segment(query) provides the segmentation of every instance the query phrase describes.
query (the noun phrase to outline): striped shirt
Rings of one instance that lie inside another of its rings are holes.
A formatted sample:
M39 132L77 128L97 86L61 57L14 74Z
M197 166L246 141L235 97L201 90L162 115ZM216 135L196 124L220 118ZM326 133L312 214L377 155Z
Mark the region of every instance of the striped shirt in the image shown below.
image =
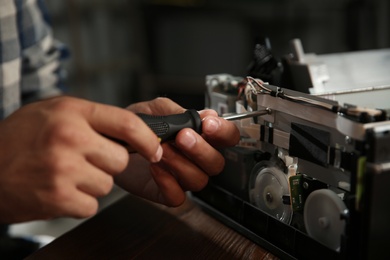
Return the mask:
M61 92L59 87L60 81L59 73L60 69L61 47L53 40L52 33L48 23L44 6L43 0L0 0L0 119L6 117L25 103L60 94Z

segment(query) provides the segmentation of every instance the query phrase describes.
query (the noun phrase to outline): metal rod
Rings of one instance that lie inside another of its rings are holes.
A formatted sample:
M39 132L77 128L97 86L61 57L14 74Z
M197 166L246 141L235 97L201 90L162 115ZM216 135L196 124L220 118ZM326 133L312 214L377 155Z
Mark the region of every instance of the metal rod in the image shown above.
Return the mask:
M229 114L225 116L223 116L221 117L227 120L236 120L248 118L252 118L254 117L266 115L271 113L271 109L267 108L263 110L252 111L254 112L248 112L237 114Z

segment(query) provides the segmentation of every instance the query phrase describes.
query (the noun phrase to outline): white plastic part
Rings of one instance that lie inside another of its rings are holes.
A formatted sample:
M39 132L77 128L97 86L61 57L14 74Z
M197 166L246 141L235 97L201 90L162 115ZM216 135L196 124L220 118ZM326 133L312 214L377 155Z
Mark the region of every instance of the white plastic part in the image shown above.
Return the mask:
M335 192L327 189L322 189L311 192L307 199L304 206L304 222L308 235L332 249L337 251L340 247L341 235L343 234L345 226L345 220L341 219L341 215L347 208L345 204Z
M288 181L286 176L279 168L275 167L266 167L257 172L255 177L251 179L254 183L250 183L250 187L254 187L249 190L250 202L264 212L289 225L292 217L292 210L290 206L283 203L283 195L289 195L289 190Z

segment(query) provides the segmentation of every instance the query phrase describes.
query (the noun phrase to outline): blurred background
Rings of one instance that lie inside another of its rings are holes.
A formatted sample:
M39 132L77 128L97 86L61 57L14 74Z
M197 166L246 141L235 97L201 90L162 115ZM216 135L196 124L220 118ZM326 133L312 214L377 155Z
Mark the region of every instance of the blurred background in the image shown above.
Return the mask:
M210 0L83 0L57 0L47 2L53 25L55 37L66 44L70 50L72 56L66 64L69 75L67 89L69 93L100 102L124 106L137 101L150 99L159 96L167 96L187 107L200 108L204 107L205 75L217 73L227 73L243 77L251 60L256 39L267 37L271 40L273 54L278 57L289 53L289 40L300 37L305 51L321 54L385 48L390 47L390 4L388 0Z

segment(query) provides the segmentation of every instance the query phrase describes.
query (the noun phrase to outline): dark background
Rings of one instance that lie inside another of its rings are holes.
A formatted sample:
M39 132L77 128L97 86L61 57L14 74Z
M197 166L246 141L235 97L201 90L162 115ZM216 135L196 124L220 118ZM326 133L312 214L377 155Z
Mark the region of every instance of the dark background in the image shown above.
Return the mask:
M239 76L245 76L256 40L267 36L271 41L273 52L277 58L289 53L289 41L294 38L301 38L305 52L320 54L357 51L390 47L390 1L386 0L234 0L156 0L152 1L132 0L57 0L47 2L52 19L55 37L68 45L72 55L66 66L69 72L68 93L100 102L124 106L137 101L150 99L159 96L167 96L187 107L202 108L205 76L216 73L227 73Z

